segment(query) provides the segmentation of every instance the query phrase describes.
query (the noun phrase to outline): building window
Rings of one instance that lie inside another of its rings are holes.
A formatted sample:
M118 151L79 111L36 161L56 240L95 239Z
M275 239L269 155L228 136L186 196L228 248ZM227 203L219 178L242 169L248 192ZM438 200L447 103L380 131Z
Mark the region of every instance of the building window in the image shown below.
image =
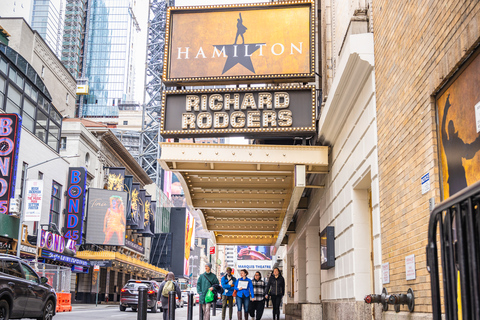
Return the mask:
M128 125L128 121L123 121L123 125Z
M60 144L60 150L66 150L67 141L67 137L61 137Z
M38 171L38 178L39 180L43 180L43 178L44 174L40 171Z
M56 182L54 181L53 180L52 187L51 204L50 209L50 213L49 224L55 223L56 226L59 227L60 207L61 205L61 192L62 186Z
M42 66L41 74L41 78L44 78L45 68L45 66Z

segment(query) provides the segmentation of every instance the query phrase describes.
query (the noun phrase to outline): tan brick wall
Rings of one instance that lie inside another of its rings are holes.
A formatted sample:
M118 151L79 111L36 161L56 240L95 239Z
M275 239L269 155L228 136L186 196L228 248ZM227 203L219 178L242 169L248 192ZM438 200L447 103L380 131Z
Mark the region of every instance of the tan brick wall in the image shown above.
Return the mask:
M435 197L435 203L440 203L439 175L435 107L432 97L451 76L478 43L480 36L480 2L476 0L461 1L455 0L431 1L402 1L374 0L373 5L378 138L378 143L382 253L383 263L390 262L390 283L385 286L390 293L405 293L410 286L414 290L416 299L415 312L431 312L430 277L426 269L427 228L429 217L428 199ZM415 253L416 267L416 280L405 281L405 256ZM430 172L431 191L422 196L420 177Z

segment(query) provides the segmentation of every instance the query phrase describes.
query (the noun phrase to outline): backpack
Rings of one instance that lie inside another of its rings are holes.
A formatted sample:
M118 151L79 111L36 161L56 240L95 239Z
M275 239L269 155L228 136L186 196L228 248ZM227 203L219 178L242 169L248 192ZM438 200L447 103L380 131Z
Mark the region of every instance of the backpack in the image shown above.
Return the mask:
M169 292L171 291L175 291L175 286L173 282L174 281L167 281L162 290L162 296L167 297L169 296Z

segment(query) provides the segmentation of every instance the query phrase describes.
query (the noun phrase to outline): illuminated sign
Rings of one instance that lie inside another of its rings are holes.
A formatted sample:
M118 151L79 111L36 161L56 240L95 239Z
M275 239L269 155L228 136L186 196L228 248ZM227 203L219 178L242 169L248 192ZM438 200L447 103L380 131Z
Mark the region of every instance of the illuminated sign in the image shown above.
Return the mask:
M90 188L88 196L87 226L86 239L88 243L99 244L125 246L126 213L125 205L127 202L127 192Z
M225 89L193 90L163 91L161 122L161 134L164 138L187 136L211 136L215 137L229 135L263 136L268 135L287 136L310 135L315 133L316 103L314 86L282 86L278 87L245 88Z
M63 252L69 251L76 255L76 242L70 239L66 240L63 236L49 232L50 231L41 230L40 239L40 247L43 248L60 253L65 253Z
M80 259L73 257L63 255L53 252L46 250L42 250L41 255L42 257L47 258L52 260L80 266L89 267L90 263L88 261Z
M16 114L2 114L0 117L0 213L4 214L8 213L10 198L14 198L16 176L17 166L18 152L20 141L21 125L22 121L20 116Z
M314 78L315 54L314 36L315 14L314 2L301 0L292 2L280 2L246 5L186 7L170 7L167 12L167 35L165 49L163 81L167 83L187 84L211 82L236 83L273 81L288 77L289 81L308 81Z
M75 240L78 244L82 244L82 238L84 219L85 198L86 184L86 178L87 170L82 167L73 167L69 169L67 190L66 195L66 200L65 238Z

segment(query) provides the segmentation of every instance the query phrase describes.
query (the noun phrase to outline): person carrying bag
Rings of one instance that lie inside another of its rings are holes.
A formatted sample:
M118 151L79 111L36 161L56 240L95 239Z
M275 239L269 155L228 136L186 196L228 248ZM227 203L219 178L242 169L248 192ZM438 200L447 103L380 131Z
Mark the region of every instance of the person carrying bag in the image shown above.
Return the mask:
M241 278L237 279L234 287L237 292L236 302L237 304L237 314L238 320L242 320L242 305L244 308L245 320L248 320L248 316L249 304L250 300L254 301L253 300L254 295L252 282L248 277L247 279L248 272L245 268L240 271Z
M236 278L232 274L232 269L229 267L227 267L225 275L221 279L221 284L224 291L222 295L222 320L225 320L227 305L229 309L229 319L232 320L233 313L233 309L234 291L236 297L236 293L234 289Z
M211 292L211 294L215 294L214 290L214 285L219 284L218 278L211 271L212 264L208 263L205 266L206 272L202 274L199 278L197 282L197 291L200 296L199 299L199 304L201 305L203 312L203 320L210 320L210 311L211 303L206 302L207 293Z

